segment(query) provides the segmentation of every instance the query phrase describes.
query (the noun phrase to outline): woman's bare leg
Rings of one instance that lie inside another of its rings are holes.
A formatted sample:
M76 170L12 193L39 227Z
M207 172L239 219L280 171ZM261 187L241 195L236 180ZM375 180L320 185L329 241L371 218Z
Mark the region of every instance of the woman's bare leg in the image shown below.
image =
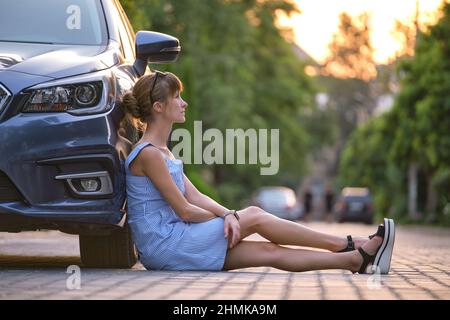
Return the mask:
M347 247L347 241L346 237L341 237L316 231L309 228L301 224L279 218L271 214L266 212L258 207L252 206L245 209L238 211L240 217L241 235L241 240L255 232L274 243L284 245L294 245L318 248L329 250L335 252ZM356 249L368 241L360 238L355 238Z
M323 269L343 269L350 270L354 265L354 256L350 253L335 253L314 251L310 250L286 248L270 242L242 241L237 245L229 250L225 259L224 270L228 270L251 267L267 266L277 268L283 270L296 272Z
M225 259L224 270L237 269L251 267L268 266L277 268L282 270L298 272L303 271L330 269L341 269L353 271L358 270L362 263L362 258L358 251L354 251L343 253L334 253L309 250L287 248L270 242L242 241L237 245L228 251ZM370 254L374 254L383 241L380 237L376 237L363 245L363 249Z

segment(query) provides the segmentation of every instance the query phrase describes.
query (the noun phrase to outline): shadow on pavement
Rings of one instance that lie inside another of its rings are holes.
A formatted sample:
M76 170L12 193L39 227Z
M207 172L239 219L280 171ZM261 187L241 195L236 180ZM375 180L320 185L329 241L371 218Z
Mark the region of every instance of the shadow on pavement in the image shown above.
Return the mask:
M74 256L35 256L13 255L0 255L0 269L5 268L56 268L63 267L65 268L71 265L77 265L81 266L81 261L80 257Z

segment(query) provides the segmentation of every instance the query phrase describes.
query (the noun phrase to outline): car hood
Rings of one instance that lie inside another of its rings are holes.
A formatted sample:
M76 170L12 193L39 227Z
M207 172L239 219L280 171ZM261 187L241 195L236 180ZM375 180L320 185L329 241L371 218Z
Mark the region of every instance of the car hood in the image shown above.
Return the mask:
M112 43L108 46L74 45L41 44L33 43L0 42L0 71L11 71L54 78L59 78L97 71L108 68L118 63L118 43Z

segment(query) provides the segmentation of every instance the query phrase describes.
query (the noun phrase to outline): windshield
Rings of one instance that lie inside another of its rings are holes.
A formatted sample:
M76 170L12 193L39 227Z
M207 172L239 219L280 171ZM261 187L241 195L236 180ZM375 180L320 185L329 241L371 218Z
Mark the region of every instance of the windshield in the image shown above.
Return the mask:
M98 45L105 43L105 36L106 32L102 9L99 1L85 0L1 0L0 5L0 41L40 43L61 44Z

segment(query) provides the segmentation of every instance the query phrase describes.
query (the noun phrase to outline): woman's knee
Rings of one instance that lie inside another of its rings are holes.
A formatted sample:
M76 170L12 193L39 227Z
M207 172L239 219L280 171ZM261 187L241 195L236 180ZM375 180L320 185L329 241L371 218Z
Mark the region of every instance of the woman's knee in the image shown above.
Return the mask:
M243 216L247 219L249 219L255 222L263 216L266 212L262 209L256 206L250 206L246 208L239 211L238 210L238 214Z
M243 217L246 222L246 224L253 228L253 227L257 227L257 226L262 224L267 218L268 213L262 209L256 206L250 206L242 210L238 211L238 214Z

